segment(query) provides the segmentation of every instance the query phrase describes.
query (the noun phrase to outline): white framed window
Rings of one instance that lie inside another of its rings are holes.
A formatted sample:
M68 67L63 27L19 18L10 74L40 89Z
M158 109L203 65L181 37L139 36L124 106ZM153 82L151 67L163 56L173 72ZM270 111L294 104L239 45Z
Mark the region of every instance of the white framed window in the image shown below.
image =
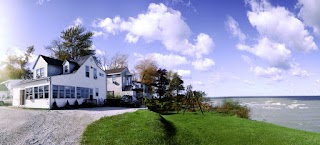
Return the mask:
M40 78L44 77L44 68L38 68L40 69L36 69L36 78Z
M44 86L39 86L39 97L41 100L44 96Z
M39 98L39 92L38 87L34 87L34 98L37 99Z
M46 85L44 87L44 96L45 98L49 98L49 87L50 86Z
M104 77L104 74L103 73L99 73L100 78L101 77Z
M71 87L71 98L75 98L75 87Z
M71 88L69 86L65 86L65 98L71 98Z
M97 79L97 69L95 68L94 67L93 72L94 79Z
M90 71L89 66L85 66L85 73L86 77L90 77Z
M59 86L58 85L54 85L52 86L53 98L58 98L58 92Z
M65 98L65 93L64 95L65 91L65 87L63 86L59 86L59 98Z
M69 71L69 66L67 65L65 65L64 70L65 68L65 73L68 73Z

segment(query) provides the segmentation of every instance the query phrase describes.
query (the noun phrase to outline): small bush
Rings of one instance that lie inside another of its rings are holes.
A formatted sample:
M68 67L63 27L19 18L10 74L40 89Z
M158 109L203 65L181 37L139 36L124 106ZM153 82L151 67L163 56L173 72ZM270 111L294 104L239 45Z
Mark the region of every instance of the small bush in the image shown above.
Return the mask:
M67 102L65 106L64 105L64 109L72 109L72 108L69 102L68 103L68 99Z
M58 107L56 102L55 99L52 105L52 110L56 110L60 108Z
M76 100L74 104L74 108L77 108L75 109L79 108L79 104L77 100Z
M235 115L241 118L244 118L249 119L250 117L250 109L246 106L244 106L240 105L240 103L236 101L232 100L224 100L222 105L216 107L215 109L217 112L226 114Z

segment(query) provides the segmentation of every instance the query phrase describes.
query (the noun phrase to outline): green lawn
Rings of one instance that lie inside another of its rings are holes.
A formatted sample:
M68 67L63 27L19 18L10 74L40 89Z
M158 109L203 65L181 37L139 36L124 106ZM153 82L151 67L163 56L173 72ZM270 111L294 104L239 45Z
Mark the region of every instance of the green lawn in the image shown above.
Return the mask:
M180 114L166 115L161 116L155 113L145 110L141 110L136 112L110 117L103 118L89 125L84 132L81 142L83 144L113 144L134 144L138 145L177 144L185 145L189 144L193 145L197 144L210 145L208 144L227 145L307 145L313 145L320 144L320 134L286 128L271 124L243 119L231 116L227 116L214 113L207 113L204 115L199 114L187 113L184 115Z

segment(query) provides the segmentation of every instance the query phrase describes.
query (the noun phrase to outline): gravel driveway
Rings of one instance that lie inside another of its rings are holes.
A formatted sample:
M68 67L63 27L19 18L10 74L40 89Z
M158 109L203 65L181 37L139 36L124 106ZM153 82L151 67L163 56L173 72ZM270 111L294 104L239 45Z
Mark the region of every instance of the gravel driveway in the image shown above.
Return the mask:
M79 144L82 134L86 126L94 121L99 119L105 116L110 116L138 110L139 109L135 109L112 107L104 107L73 110L34 110L22 109L7 107L0 107L0 145L4 145L7 144L11 145L32 144Z

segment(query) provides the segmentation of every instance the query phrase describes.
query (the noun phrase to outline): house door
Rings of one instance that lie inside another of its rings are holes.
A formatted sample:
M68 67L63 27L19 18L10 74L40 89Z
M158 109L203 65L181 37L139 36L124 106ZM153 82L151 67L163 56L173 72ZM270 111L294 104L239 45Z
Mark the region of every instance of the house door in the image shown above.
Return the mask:
M25 90L20 90L20 105L24 105L25 103Z

